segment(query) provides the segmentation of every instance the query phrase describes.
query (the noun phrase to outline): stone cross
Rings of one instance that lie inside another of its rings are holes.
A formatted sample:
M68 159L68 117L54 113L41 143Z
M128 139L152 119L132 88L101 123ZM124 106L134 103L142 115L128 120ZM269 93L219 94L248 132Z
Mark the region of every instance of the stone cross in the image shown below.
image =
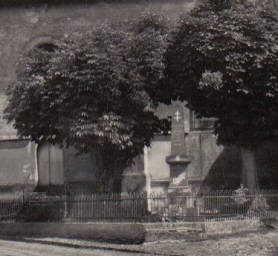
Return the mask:
M176 122L179 122L181 119L181 112L180 114L179 110L177 110L174 115L174 118Z

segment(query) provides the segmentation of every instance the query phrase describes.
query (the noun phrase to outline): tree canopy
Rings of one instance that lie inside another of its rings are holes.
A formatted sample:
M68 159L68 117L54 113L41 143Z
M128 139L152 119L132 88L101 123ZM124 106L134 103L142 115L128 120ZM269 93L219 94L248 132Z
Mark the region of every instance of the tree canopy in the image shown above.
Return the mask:
M227 1L219 7L216 0L201 3L190 12L182 17L177 28L173 34L170 44L165 54L165 89L168 89L172 97L187 101L190 108L197 112L200 116L209 117L215 117L219 120L215 123L215 132L218 136L218 142L225 145L237 145L247 148L254 148L263 141L277 136L278 120L278 9L275 1L271 3L255 3L251 1Z
M162 58L166 45L167 22L165 18L158 14L144 14L138 18L113 24L104 24L85 34L73 34L65 38L58 39L53 42L39 45L21 58L18 75L18 81L8 89L9 103L5 111L7 120L13 123L20 137L29 137L38 143L50 142L66 146L73 146L81 153L90 151L94 146L105 155L106 169L115 170L116 166L122 170L126 166L131 163L132 159L142 151L144 145L149 145L150 141L158 127L158 120L154 114L152 106L155 99L155 87L162 74L163 67Z

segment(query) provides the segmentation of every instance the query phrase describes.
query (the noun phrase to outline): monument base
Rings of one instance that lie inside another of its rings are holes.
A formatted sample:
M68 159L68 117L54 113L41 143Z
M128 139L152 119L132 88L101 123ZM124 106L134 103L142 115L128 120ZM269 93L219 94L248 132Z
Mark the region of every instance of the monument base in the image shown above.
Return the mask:
M168 191L169 203L172 204L176 204L185 207L193 207L192 198L192 192L190 186L179 186L175 185L177 186L170 186L168 187Z
M176 194L180 194L181 196L184 195L184 196L188 195L192 195L192 191L190 186L188 185L173 185L169 184L171 185L168 188L168 194L174 193Z
M190 186L169 185L168 190L168 199L169 197L168 205L168 209L171 214L170 214L172 219L181 220L187 219L190 217L194 218L198 215L195 200L192 195L192 191Z

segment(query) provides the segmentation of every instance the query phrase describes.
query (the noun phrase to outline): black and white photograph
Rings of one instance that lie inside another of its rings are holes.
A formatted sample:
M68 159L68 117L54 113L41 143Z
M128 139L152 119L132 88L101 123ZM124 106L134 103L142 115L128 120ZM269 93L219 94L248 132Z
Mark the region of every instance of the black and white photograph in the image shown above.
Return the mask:
M278 256L278 0L0 0L0 256Z

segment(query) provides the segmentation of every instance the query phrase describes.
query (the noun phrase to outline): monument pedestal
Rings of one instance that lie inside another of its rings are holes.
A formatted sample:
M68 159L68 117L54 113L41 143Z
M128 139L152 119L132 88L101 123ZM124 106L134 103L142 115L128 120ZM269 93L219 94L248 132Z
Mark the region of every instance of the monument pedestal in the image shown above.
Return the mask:
M166 160L170 167L170 180L168 190L168 194L170 199L170 203L174 202L176 203L180 203L180 204L185 202L186 197L187 197L193 194L192 193L190 186L188 184L187 171L186 169L190 161L188 157L184 155L180 155L176 154L176 155L169 156Z

